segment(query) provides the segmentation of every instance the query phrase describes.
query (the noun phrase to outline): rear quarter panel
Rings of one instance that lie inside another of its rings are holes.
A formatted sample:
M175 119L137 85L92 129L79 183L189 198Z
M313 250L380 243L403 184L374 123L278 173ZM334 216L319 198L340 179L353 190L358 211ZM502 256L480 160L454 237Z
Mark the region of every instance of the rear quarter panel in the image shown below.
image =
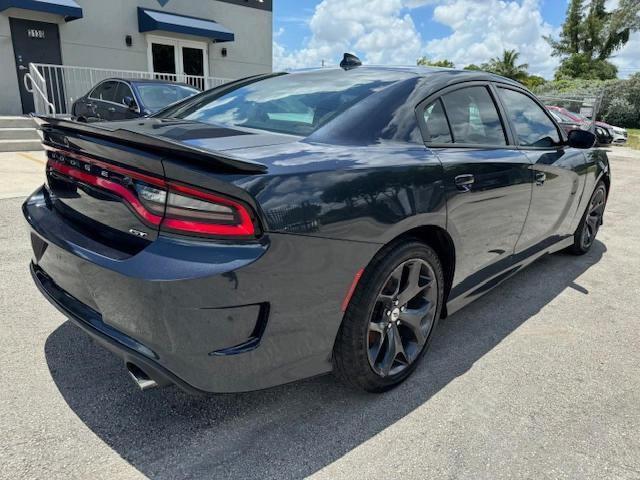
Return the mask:
M234 182L257 200L267 231L308 235L346 240L384 244L408 230L424 225L446 226L446 208L441 164L436 156L422 146L401 144L368 146L332 146L304 143L274 146L265 160L265 149L260 149L261 161L269 164L269 175L239 179Z

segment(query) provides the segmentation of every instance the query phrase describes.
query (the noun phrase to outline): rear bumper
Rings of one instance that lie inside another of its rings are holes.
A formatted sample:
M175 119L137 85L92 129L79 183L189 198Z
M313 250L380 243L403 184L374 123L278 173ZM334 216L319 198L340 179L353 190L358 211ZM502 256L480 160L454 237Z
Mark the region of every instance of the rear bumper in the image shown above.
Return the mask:
M142 344L110 327L102 321L100 314L78 301L55 284L41 268L31 262L30 267L31 275L37 287L47 300L97 342L123 359L125 363L131 363L141 368L160 386L174 384L186 391L195 394L207 393L187 383L157 363L153 358L157 356Z
M60 310L94 338L128 362L133 363L159 383L174 383L187 390L220 393L256 390L328 372L331 368L331 351L342 317L340 306L355 274L377 252L378 245L282 234L269 234L260 243L235 245L161 237L132 257L113 252L77 231L51 207L46 188L41 188L23 204L23 212L30 226L33 249L32 273L39 290Z

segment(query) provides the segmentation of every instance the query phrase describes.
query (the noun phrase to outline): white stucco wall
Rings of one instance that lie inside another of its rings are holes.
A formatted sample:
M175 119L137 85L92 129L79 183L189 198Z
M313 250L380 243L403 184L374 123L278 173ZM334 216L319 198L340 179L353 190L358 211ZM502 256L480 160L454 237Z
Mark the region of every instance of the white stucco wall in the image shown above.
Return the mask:
M0 114L20 114L22 110L19 96L12 43L10 37L9 16L59 23L63 64L67 65L148 71L147 35L138 32L137 6L213 20L223 25L235 33L235 41L215 44L208 40L209 66L209 76L235 78L272 71L272 12L211 0L171 0L163 9L157 0L76 0L83 8L84 18L67 23L57 17L12 9L0 14L0 61L3 67L0 71ZM149 34L207 42L206 38L170 34L166 32L149 32ZM125 43L126 34L133 37L133 47L127 47ZM227 48L227 58L221 55L221 48Z

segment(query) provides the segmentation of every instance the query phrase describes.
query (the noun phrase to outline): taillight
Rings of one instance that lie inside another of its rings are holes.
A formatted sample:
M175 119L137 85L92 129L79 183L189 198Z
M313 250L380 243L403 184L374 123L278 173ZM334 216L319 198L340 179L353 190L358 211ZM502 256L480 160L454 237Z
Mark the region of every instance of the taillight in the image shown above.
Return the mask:
M255 236L255 227L247 208L239 202L211 193L183 185L169 182L165 213L161 226L161 230L167 230L182 233L189 233L202 235L229 236Z
M249 208L238 201L200 189L150 176L75 154L57 152L49 158L48 169L73 178L80 182L104 189L120 197L138 217L147 223L160 228L160 230L182 234L204 236L239 237L251 237L257 234Z

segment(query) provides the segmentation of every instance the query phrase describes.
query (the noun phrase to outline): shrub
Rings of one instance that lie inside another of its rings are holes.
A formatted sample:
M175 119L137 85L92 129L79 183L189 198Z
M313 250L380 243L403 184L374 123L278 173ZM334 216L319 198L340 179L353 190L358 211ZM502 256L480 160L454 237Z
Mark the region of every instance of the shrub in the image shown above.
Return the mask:
M584 97L603 95L598 115L598 119L617 126L628 128L640 128L640 74L636 74L625 80L608 80L562 79L548 82L535 88L535 93L542 96L559 97L569 96Z

